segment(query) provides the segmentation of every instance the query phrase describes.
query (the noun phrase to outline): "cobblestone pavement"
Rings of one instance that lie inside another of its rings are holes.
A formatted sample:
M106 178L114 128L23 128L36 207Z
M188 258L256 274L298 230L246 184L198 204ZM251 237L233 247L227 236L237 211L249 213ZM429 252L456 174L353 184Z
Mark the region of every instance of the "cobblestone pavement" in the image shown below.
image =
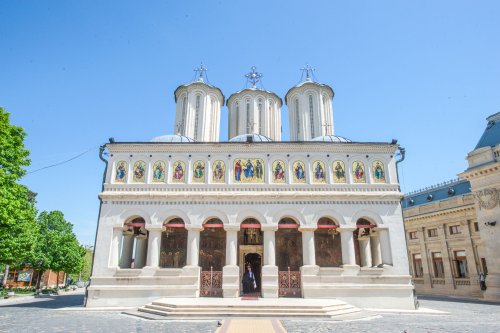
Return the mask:
M151 321L124 315L118 312L86 311L82 310L70 311L60 311L59 308L76 307L82 305L83 295L79 294L69 294L36 299L28 298L13 301L9 300L0 300L0 332L104 332L108 333L119 332L215 332L217 328L217 320L197 320L187 321L173 320ZM444 297L429 297L419 297L421 307L448 312L450 314L410 314L382 313L374 319L370 320L346 321L340 322L317 319L282 319L281 323L288 332L374 332L378 333L395 332L417 333L422 332L500 332L500 303L493 303Z

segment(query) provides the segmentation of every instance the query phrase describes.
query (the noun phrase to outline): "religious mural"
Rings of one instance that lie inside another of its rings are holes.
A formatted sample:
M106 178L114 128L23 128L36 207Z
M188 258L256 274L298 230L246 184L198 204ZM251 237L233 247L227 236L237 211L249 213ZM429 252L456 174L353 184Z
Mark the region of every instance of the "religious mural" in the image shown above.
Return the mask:
M302 250L302 236L301 232L296 229L279 229L276 233L276 240L277 262L278 267L280 271L287 271L289 267L291 271L299 271L301 266L303 265Z
M165 171L166 173L165 163L162 161L156 161L153 166L153 182L164 182L165 178Z
M325 163L322 161L315 161L313 164L313 182L316 183L326 183L326 174Z
M127 179L127 162L123 161L119 161L116 165L115 182L121 182L125 183Z
M207 228L200 233L200 242L199 263L203 271L211 271L211 267L213 271L222 271L222 269L225 265L226 239L225 232L223 228Z
M285 163L281 160L275 160L272 165L272 181L275 183L285 183L286 181Z
M356 183L365 183L366 181L365 168L363 163L359 161L356 161L352 163L352 167L353 181Z
M204 183L205 181L205 162L198 160L199 161L195 161L193 165L193 182L200 182Z
M374 182L378 182L381 183L385 182L385 175L384 166L382 162L378 161L374 161L372 164L373 178Z
M133 181L136 182L145 182L146 165L144 161L138 161L134 163L133 176Z
M338 160L333 162L333 179L335 183L345 183L346 181L345 166L343 161L338 161Z
M217 160L213 162L212 167L212 182L221 183L225 183L225 164L222 160Z
M187 234L187 230L184 228L169 228L167 223L166 229L162 234L161 242L160 261L160 267L165 268L181 268L186 265ZM181 221L182 225L184 223Z
M336 231L336 229L332 228L330 229L317 229L314 233L316 264L321 267L338 267L342 264L341 241L340 233Z
M176 161L173 163L172 170L172 181L175 182L184 182L185 180L185 163L182 161Z
M250 158L246 159L236 159L234 162L234 181L244 183L260 183L264 182L264 161L261 159Z
M295 161L292 166L293 170L293 182L298 183L305 183L306 181L306 175L305 166L304 162L300 161Z

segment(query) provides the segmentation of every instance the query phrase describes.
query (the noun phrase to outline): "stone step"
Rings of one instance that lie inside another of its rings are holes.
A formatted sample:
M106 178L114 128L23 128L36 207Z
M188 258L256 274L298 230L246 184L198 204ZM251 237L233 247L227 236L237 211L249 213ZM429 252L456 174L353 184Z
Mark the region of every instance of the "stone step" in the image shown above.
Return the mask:
M322 308L291 308L269 307L249 307L239 306L224 308L218 308L217 311L232 312L250 312L261 313L272 312L287 313L291 314L296 313L323 313L347 310L354 309L358 309L350 305L346 304L344 305L339 305L330 307ZM152 304L142 307L144 308L173 313L182 312L196 312L198 313L213 312L215 311L214 307L185 307L179 308L162 306Z

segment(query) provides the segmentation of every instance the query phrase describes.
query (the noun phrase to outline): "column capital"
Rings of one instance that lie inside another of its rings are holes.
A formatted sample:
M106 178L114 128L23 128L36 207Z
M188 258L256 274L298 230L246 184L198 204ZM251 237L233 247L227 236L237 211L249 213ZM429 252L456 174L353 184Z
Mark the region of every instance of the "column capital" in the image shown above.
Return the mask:
M146 225L145 229L151 232L152 231L158 231L162 232L166 230L165 226L161 225Z
M261 230L264 231L276 231L278 230L278 226L276 225L261 225Z
M346 226L347 227L342 226L337 229L337 230L342 233L343 232L352 232L356 230L357 229L356 227L352 227Z
M199 225L185 225L185 229L189 231L200 231L204 230L203 226Z
M224 227L223 227L225 231L238 231L240 230L240 226L238 225L224 225Z

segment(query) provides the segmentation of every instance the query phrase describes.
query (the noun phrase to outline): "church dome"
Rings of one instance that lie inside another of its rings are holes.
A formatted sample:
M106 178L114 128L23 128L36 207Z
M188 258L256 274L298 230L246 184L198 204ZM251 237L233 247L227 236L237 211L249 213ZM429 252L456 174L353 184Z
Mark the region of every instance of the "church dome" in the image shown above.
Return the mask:
M172 143L179 143L196 142L196 141L189 137L177 134L173 134L175 135L164 135L155 137L149 141L151 142L155 142Z
M311 141L331 142L341 142L343 143L348 142L352 142L351 140L344 137L333 135L326 135L322 136L319 136L312 139Z
M244 134L236 136L230 139L229 142L272 142L273 140L268 137L265 136L257 133L254 133L250 134Z

